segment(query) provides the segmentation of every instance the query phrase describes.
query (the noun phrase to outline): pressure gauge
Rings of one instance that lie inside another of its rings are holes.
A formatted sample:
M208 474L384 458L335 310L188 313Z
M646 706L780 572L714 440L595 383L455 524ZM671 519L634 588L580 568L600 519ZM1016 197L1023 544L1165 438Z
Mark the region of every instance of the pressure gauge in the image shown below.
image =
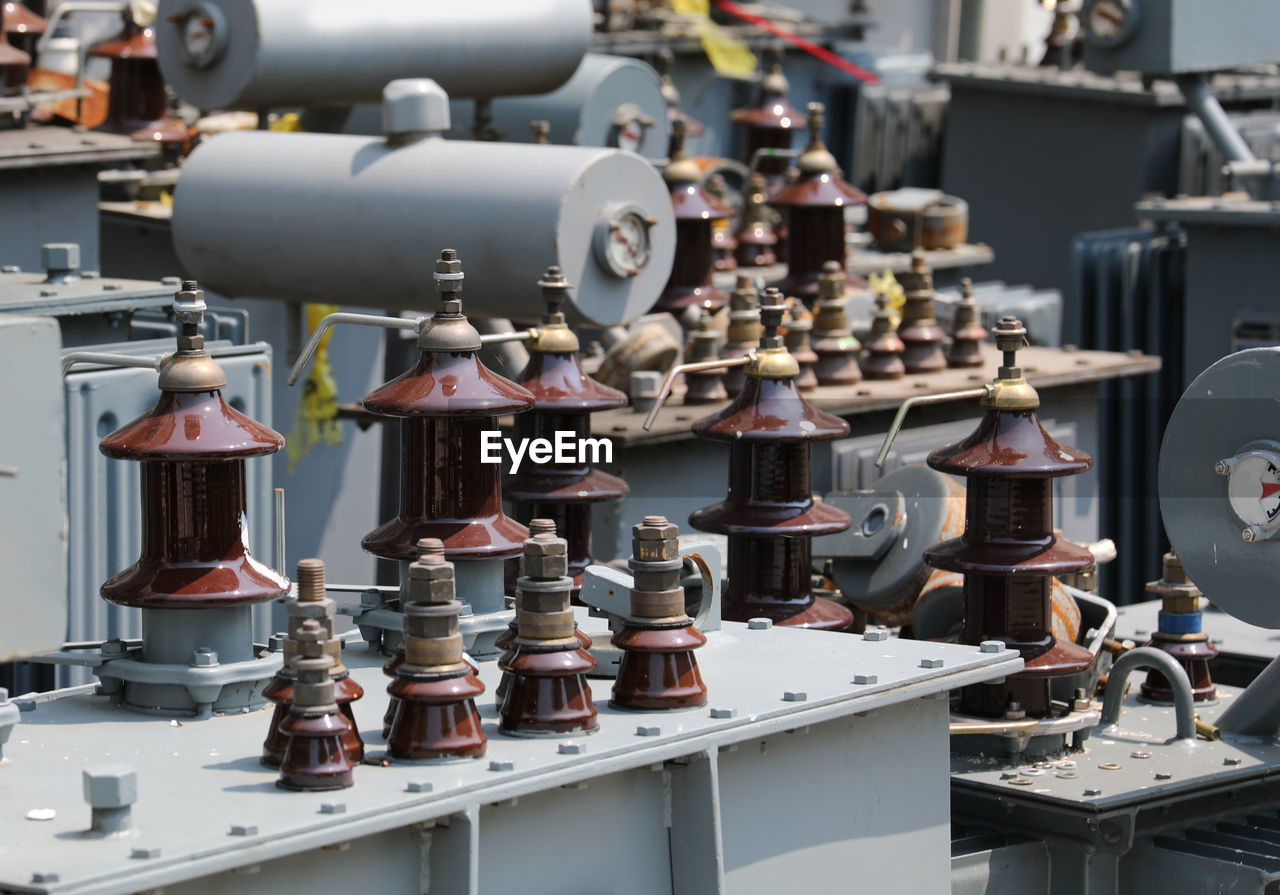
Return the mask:
M617 108L611 117L611 126L610 142L615 148L640 153L649 128L655 123L650 116L644 114L641 108L633 103L625 103Z
M1227 477L1227 495L1232 510L1244 525L1242 536L1245 541L1268 540L1280 529L1280 444L1273 449L1260 448L1245 451L1233 457L1221 460L1215 466L1215 471Z
M180 51L185 63L196 68L207 68L220 59L226 47L227 37L227 28L225 16L217 5L212 3L199 3L175 20L180 32Z
M1087 40L1096 45L1106 47L1115 47L1127 41L1135 32L1138 22L1137 0L1092 0L1085 14L1085 28Z
M606 215L606 220L597 230L594 246L597 260L604 268L619 277L633 277L639 275L650 259L651 253L650 229L656 221L636 206L623 206Z

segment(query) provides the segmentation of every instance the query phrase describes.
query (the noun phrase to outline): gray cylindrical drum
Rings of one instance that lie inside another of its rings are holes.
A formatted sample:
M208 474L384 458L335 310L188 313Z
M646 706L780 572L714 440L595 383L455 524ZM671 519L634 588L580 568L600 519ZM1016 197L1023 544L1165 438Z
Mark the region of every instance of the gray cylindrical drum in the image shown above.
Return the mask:
M223 295L428 311L434 299L432 267L441 247L457 248L466 273L464 299L468 313L535 321L543 309L537 282L548 265L558 264L575 287L572 293L577 318L606 326L632 319L651 308L669 277L675 246L674 215L666 186L652 165L633 153L609 149L424 140L391 150L377 138L254 131L226 133L204 142L184 163L174 202L173 239L185 273Z
M573 75L589 45L593 18L591 0L486 0L468 3L437 3L420 0L230 0L161 0L155 26L159 64L166 80L182 98L199 107L260 109L285 105L346 104L377 101L386 82L405 77L432 77L454 96L494 96L552 92Z

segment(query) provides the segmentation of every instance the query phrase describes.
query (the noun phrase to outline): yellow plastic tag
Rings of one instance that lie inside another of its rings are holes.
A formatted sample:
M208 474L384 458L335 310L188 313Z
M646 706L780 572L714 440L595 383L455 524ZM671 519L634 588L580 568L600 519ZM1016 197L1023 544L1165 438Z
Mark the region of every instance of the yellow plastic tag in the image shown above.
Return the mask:
M337 419L338 405L338 389L327 354L327 347L332 333L331 329L320 341L296 411L292 427L286 439L286 471L291 473L296 462L307 455L313 446L321 442L335 446L343 441L342 423ZM305 310L308 336L326 316L339 310L337 305L322 304L307 304Z
M901 320L900 310L905 305L905 292L890 269L886 268L882 274L871 273L867 278L868 286L876 296L884 295L888 297L887 308L893 313L892 318L895 328Z
M743 42L733 37L710 19L710 0L669 0L674 11L693 18L703 50L716 71L728 76L746 79L754 75L757 68L757 58Z

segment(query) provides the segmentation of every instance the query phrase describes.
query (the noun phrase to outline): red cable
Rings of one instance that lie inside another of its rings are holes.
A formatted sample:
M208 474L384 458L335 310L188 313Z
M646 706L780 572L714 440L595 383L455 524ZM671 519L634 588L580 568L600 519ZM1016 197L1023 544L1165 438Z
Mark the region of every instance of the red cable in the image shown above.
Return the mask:
M822 47L774 23L766 18L748 12L730 0L714 0L716 7L727 13L762 29L867 84L879 84L878 76L850 62Z

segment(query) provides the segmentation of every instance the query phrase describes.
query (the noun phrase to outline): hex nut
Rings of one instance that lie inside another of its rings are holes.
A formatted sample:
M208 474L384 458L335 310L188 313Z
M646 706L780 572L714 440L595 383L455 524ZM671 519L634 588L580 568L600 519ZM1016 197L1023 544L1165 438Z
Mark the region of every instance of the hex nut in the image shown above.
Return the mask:
M783 695L783 700L790 702L800 702L807 701L807 693L804 691L785 691Z
M657 736L661 734L661 728L658 726L650 726L642 725L636 727L636 735L646 737Z
M711 708L709 714L712 719L728 719L736 717L737 713L736 709L728 708Z
M323 802L320 807L320 813L325 814L342 814L346 812L346 807L345 803L335 802Z
M229 835L236 836L252 836L258 834L258 826L255 824L234 824L230 826Z
M82 778L84 798L92 808L113 809L128 807L137 800L137 771L128 765L114 765L83 770Z
M771 628L773 624L772 620L768 618L759 617L748 620L747 625L748 629L753 630L765 630Z
M1005 650L1005 644L1001 641L989 640L981 642L980 647L980 652L985 653L996 653Z
M433 791L433 784L426 781L410 781L405 788L405 792L416 793L426 793Z
M514 768L514 762L507 760L491 760L489 764L489 771L512 771Z
M523 555L521 568L524 576L537 579L552 579L564 577L568 574L568 558L566 554L527 554Z
M659 525L643 523L633 526L633 538L640 540L673 540L677 538L679 530L677 524L667 522Z
M873 630L867 630L863 635L864 641L878 642L887 640L888 636L887 632L882 630L875 629Z
M561 743L558 747L558 753L564 755L577 755L584 754L586 750L584 745L577 743Z
M41 262L46 271L63 271L79 269L81 262L80 244L72 243L46 243L41 246Z
M941 668L944 664L944 660L937 658L925 658L920 660L919 667L927 669Z
M853 683L856 685L868 685L878 683L878 676L875 674L860 674L854 676Z

